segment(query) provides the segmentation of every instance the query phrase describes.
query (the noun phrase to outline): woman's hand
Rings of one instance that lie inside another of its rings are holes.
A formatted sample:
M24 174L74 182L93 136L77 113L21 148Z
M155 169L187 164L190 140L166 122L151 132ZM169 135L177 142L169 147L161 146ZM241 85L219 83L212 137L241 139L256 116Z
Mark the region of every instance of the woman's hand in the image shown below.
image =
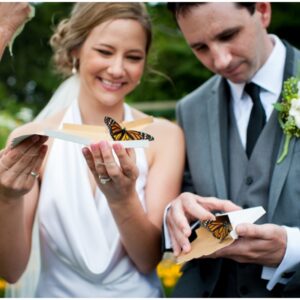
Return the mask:
M6 3L0 3L0 29L4 30L6 34L10 37L12 37L14 33L18 28L20 25L24 23L30 12L30 8L28 3L24 2L8 2Z
M101 141L100 143L91 145L90 149L86 147L82 149L84 156L97 184L109 201L125 201L130 199L135 192L135 184L138 177L138 169L135 163L135 153L133 149L126 149L120 144L116 143L111 147L107 141ZM119 161L119 165L113 155L113 149Z
M47 151L47 146L43 145L47 139L47 137L45 137L34 135L13 148L10 146L0 152L0 199L7 201L16 199L28 193L32 188L37 178Z

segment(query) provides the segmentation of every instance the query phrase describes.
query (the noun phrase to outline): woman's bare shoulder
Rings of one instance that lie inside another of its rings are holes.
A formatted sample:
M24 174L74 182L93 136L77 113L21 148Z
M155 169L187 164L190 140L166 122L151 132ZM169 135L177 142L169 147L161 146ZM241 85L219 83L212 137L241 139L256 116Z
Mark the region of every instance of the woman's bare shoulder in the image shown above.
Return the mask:
M148 133L154 132L162 134L180 134L182 133L182 129L177 125L175 121L171 121L167 119L163 118L154 117L153 119L153 123L152 123L145 127L145 131L150 132ZM140 111L133 108L132 109L134 119L138 119L148 117L150 116L146 114L145 113Z

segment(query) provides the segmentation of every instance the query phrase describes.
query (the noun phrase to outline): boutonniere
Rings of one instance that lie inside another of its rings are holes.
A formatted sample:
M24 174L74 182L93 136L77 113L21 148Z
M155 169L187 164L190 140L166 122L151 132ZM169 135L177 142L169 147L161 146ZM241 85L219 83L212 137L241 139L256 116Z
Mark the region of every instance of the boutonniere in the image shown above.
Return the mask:
M282 162L288 153L289 145L290 141L293 137L300 138L300 80L295 77L291 77L284 82L283 87L282 97L282 102L276 103L275 102L274 107L279 113L279 122L285 136L285 140L283 150L277 162L278 164Z

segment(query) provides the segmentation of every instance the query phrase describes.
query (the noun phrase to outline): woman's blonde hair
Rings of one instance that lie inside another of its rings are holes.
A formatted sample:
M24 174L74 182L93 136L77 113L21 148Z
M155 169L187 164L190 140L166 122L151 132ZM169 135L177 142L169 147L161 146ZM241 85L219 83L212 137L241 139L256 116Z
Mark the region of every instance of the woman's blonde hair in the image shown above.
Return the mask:
M73 61L72 55L72 51L78 48L80 48L93 28L109 20L122 19L132 19L137 21L141 24L145 31L146 37L146 53L148 53L152 40L152 33L151 22L145 4L136 2L121 3L105 2L87 2L85 3L76 3L74 6L69 18L65 19L60 22L50 40L50 44L54 50L54 54L53 58L58 72L66 76L70 75L71 73Z

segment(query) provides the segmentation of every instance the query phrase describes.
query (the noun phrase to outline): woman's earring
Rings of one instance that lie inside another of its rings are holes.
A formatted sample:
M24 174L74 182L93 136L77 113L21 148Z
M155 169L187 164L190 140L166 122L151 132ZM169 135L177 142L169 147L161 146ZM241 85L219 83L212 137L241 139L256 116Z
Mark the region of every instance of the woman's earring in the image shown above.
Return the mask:
M77 72L77 59L78 58L74 57L72 59L72 73L74 76Z

